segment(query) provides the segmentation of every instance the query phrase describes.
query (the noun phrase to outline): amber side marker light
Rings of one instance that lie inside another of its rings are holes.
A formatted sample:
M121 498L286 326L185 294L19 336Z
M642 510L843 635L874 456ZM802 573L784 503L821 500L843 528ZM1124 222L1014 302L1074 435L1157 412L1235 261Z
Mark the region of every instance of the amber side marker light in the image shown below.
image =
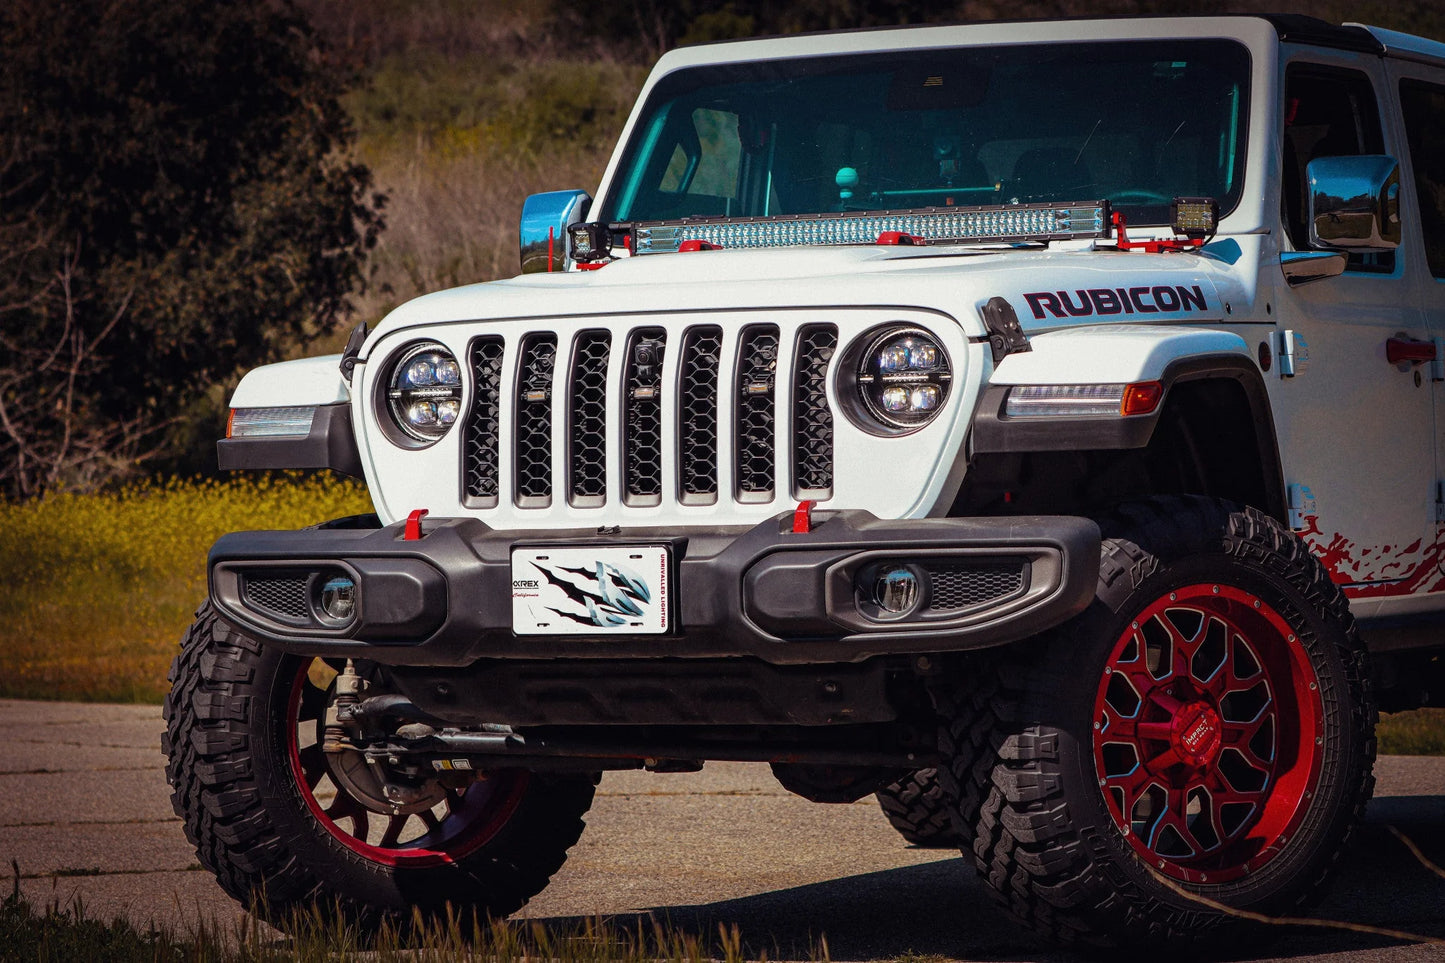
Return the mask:
M1148 414L1156 410L1165 392L1162 383L1157 381L1127 384L1122 398L1120 410L1121 416L1128 416Z

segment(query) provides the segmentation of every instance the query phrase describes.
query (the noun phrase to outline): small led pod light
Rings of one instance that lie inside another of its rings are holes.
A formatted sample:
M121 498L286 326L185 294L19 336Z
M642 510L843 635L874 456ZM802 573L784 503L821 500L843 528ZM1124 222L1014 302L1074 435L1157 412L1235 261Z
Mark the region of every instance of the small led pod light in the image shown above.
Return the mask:
M1175 233L1193 239L1202 239L1211 237L1216 233L1218 225L1218 204L1215 199L1207 197L1179 197L1174 200L1171 206L1171 226Z

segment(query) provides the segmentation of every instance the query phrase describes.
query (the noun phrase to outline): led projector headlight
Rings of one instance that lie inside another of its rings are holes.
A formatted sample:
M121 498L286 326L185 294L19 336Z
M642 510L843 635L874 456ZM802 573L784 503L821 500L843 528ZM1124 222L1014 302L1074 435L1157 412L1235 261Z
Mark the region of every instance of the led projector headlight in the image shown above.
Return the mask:
M872 340L859 357L855 377L857 394L864 411L885 429L894 432L905 432L921 428L936 417L947 399L951 383L951 371L948 356L937 340L920 328L896 327L871 336Z
M459 417L461 406L461 372L456 358L442 345L431 341L410 346L399 354L390 369L387 392L388 409L395 424L409 438L429 444L443 437Z

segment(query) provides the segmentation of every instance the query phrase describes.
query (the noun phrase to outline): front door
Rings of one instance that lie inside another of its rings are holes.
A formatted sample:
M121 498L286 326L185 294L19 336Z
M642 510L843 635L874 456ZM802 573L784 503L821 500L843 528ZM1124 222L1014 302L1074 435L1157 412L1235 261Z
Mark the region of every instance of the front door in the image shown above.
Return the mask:
M1389 364L1387 341L1429 342L1430 333L1404 272L1410 248L1351 256L1344 275L1281 290L1279 326L1307 344L1308 364L1279 388L1290 409L1282 436L1293 499L1307 509L1305 538L1353 600L1357 616L1381 613L1381 605L1368 606L1364 600L1397 598L1429 590L1437 578L1432 393L1429 365ZM1308 250L1306 166L1315 157L1391 153L1382 127L1377 88L1384 79L1380 61L1352 63L1344 53L1338 63L1294 61L1287 66L1283 110L1281 189L1287 247Z

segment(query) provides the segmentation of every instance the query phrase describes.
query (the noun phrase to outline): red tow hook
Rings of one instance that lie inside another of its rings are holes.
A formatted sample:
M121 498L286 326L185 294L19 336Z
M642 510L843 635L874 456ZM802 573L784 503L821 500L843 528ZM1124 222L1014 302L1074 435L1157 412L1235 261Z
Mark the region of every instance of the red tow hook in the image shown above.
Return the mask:
M793 516L793 533L807 534L811 532L812 524L812 510L817 502L810 500L805 500L798 503Z
M404 531L403 540L413 541L422 539L423 535L421 527L421 520L429 514L429 510L424 508L413 510L408 516Z
M679 253L685 252L708 251L719 250L723 249L721 245L698 239L689 239L681 241L677 249Z

